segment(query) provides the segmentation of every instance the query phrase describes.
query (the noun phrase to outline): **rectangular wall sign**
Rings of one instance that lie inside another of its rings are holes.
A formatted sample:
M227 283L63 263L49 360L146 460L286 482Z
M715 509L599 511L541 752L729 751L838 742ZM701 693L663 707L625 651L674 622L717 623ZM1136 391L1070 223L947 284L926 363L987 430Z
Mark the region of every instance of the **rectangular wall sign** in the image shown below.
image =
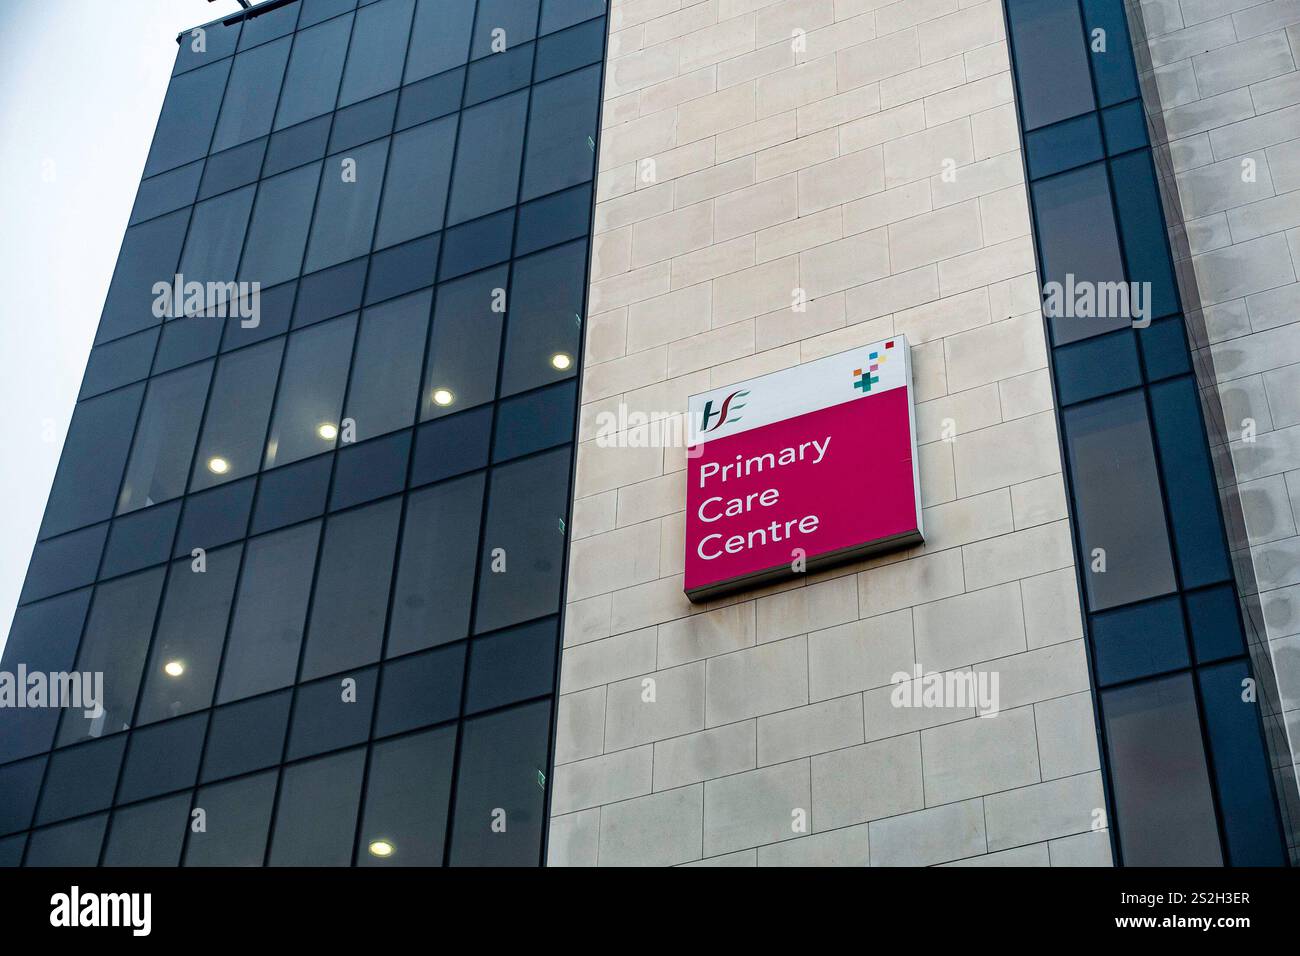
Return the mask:
M690 444L687 457L685 592L694 601L923 540L909 347L902 335L696 396L689 398Z

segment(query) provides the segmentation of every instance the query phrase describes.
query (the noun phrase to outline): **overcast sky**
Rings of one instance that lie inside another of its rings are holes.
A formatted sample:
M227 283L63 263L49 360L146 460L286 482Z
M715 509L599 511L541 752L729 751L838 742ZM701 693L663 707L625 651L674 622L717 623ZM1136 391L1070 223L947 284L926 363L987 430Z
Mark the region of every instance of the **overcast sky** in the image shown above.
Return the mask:
M8 632L104 299L176 53L175 37L183 30L239 10L234 0L0 0L0 220L3 224L0 286L4 291L0 327L0 420L5 434L0 459L0 492L5 520L0 540L0 650Z

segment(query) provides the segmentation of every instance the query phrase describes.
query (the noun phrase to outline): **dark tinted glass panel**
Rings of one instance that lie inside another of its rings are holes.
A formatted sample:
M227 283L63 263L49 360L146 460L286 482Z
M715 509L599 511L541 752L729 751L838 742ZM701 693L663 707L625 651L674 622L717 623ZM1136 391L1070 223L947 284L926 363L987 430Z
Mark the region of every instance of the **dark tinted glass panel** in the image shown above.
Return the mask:
M513 268L509 315L501 392L507 395L576 376L587 259L586 241L579 241L516 261Z
M466 652L465 644L461 643L425 653L411 655L391 661L384 666L381 696L375 726L375 737L384 736L454 719L458 716Z
M145 169L145 176L151 176L203 157L208 151L231 64L231 59L224 59L176 77L169 85Z
M227 283L234 280L256 187L249 186L200 203L195 206L192 224L178 270L184 278L186 301L182 304L186 314L196 314L204 310L191 308L189 284L193 282L212 283ZM209 293L205 301L207 307L235 297L223 291L219 298Z
M477 639L472 648L466 696L466 712L473 713L549 694L554 690L554 673L558 636L558 620L551 619Z
M522 91L464 111L461 115L461 127L448 221L452 224L476 218L514 204L519 186L520 156L528 103L528 91Z
M1029 130L1094 109L1084 30L1076 3L1055 0L1007 0L1006 7L1014 50L1018 92L1024 127Z
M363 866L439 866L442 862L455 744L455 728L444 728L377 744L372 751L357 863ZM392 851L381 857L370 848L385 843Z
M25 865L35 867L91 867L97 864L108 818L106 814L62 824L32 833L29 839Z
M411 433L406 431L344 448L339 452L329 506L331 510L339 510L401 491L405 485Z
M366 741L374 708L377 670L371 669L329 678L300 686L297 691L286 759L295 760Z
M591 179L595 162L594 141L600 93L600 67L593 66L536 86L534 90L521 199L526 201Z
M52 754L35 822L39 825L77 816L108 807L111 803L120 768L127 735L122 735L61 749Z
M329 147L330 152L345 150L389 134L392 130L398 101L398 94L395 90L386 94L366 100L341 110L335 114Z
M570 457L568 447L493 469L489 492L490 497L479 567L479 583L474 632L481 633L556 612L559 604L559 586L565 539L563 520L566 513ZM504 561L505 571L492 571L494 558L499 569Z
M534 44L530 43L514 47L469 64L465 90L465 105L470 106L528 86L532 77Z
M218 701L222 703L289 685L294 680L315 559L319 521L249 540L221 677Z
M0 792L4 793L5 799L0 802L0 835L6 835L28 828L31 823L46 766L47 758L43 756L38 758L0 766Z
M538 45L536 77L539 81L568 72L582 66L600 62L603 56L605 36L605 23L603 19L590 21L572 29L541 39Z
M1148 140L1141 99L1136 99L1124 104L1102 111L1102 123L1105 134L1108 152L1112 155L1148 145Z
M367 309L362 316L344 416L353 420L358 441L411 425L414 420L419 391L422 352L432 303L432 291L425 291Z
M299 3L289 3L278 7L256 13L246 18L244 29L240 38L239 49L244 50L259 44L265 43L292 32L297 22L300 8Z
M91 588L17 608L0 663L0 669L15 674L20 664L25 664L29 673L70 671L72 667L91 595ZM59 712L51 708L0 708L0 761L7 761L37 753L48 748L54 738Z
M542 0L541 17L538 33L544 34L556 31L604 13L606 8L606 0Z
M285 690L218 708L212 714L201 779L206 782L273 766L281 761L293 692Z
M1115 196L1129 277L1133 280L1151 284L1146 319L1175 314L1179 307L1173 271L1166 245L1164 222L1151 159L1146 150L1124 156L1111 161L1115 191Z
M185 856L185 866L262 866L276 788L277 772L271 771L256 776L201 788L196 795L195 810L202 810L203 830L195 833L191 825Z
M590 183L557 194L533 201L520 207L515 253L524 255L554 244L583 236L587 233L592 212L591 187Z
M418 0L411 33L411 41L406 64L404 82L408 84L466 63L475 11L475 0Z
M1085 26L1091 41L1089 45L1099 105L1106 106L1139 96L1137 79L1122 0L1082 0ZM1104 48L1100 45L1104 37Z
M20 598L23 603L33 601L92 583L96 577L109 526L105 523L84 530L70 533L38 543L33 552Z
M296 464L275 469L262 474L251 533L258 534L324 514L333 463L329 456L320 456Z
M191 204L195 199L204 167L203 162L196 162L143 181L140 185L129 223L133 225Z
M270 176L323 157L327 151L326 147L333 115L325 115L275 133L270 137L263 175Z
M103 861L105 866L140 866L173 867L179 864L189 816L190 795L186 793L120 809L113 814Z
M474 558L477 551L484 476L474 475L412 493L408 500L387 651L390 657L464 637L468 632Z
M495 461L502 461L568 442L573 436L576 404L576 383L568 382L504 401L500 405L493 457Z
M1239 616L1235 589L1230 585L1222 585L1187 594L1185 598L1197 663L1203 663L1246 653L1245 640Z
M1127 681L1185 667L1189 664L1189 655L1179 599L1176 595L1096 615L1092 619L1094 660L1099 683L1105 685Z
M291 38L283 38L239 54L235 58L217 126L212 148L216 152L265 135L270 132L281 82L291 47Z
M282 129L331 111L335 104L352 24L352 14L320 24L296 34L276 116L275 129Z
M210 549L233 541L243 536L247 529L255 483L255 479L249 478L200 495L191 495L186 500L173 556L192 555L194 548Z
M368 260L358 259L352 262L308 276L302 280L294 317L294 326L299 327L356 309L361 305Z
M1100 160L1104 154L1096 113L1091 113L1028 133L1025 137L1027 167L1031 178L1040 178L1082 165Z
M1142 329L1137 332L1147 381L1153 382L1163 378L1190 373L1192 369L1187 343L1186 333L1181 315L1153 322L1148 328Z
M1053 342L1059 345L1128 325L1133 321L1107 297L1105 305L1098 302L1100 287L1115 288L1109 284L1125 280L1110 203L1110 196L1104 164L1096 164L1033 183L1031 189L1042 258L1046 300L1043 307L1050 320ZM1057 299L1052 299L1052 283L1056 284ZM1088 229L1079 228L1086 221Z
M302 9L298 24L298 29L303 30L307 27L347 12L357 7L357 0L302 0Z
M240 270L240 277L247 281L257 281L268 287L298 275L306 242L311 215L322 165L315 163L266 180L260 186Z
M243 24L242 20L231 24L213 23L182 33L178 39L178 52L173 75L188 71L209 64L234 53Z
M267 142L265 137L211 156L205 166L202 186L198 198L206 199L256 181L260 173Z
M494 264L506 261L510 257L515 213L513 208L452 228L446 232L444 238L444 251L440 265L440 278L447 279L477 271Z
M479 0L471 57L477 58L514 47L535 38L538 15L538 0Z
M173 539L181 509L180 500L146 509L117 519L113 522L99 575L101 579L113 577L166 561L170 556Z
M376 247L381 248L438 230L442 224L456 132L456 119L446 118L397 134L393 139L384 201L379 219Z
M1171 556L1145 403L1141 392L1131 392L1069 408L1063 414L1067 452L1073 476L1082 558L1089 565L1084 577L1090 609L1100 610L1173 591L1175 584ZM1091 570L1104 565L1105 571Z
M154 312L159 293L154 284L173 282L191 212L187 208L129 228L126 232L106 298L99 328L95 340L97 344L161 323L162 311Z
M311 627L303 663L303 678L316 677L377 660L380 655L401 502L394 498L384 502L331 516L326 525L320 571L313 604Z
M386 161L388 141L382 140L325 160L316 214L312 229L305 269L309 271L325 268L366 253L369 249Z
M148 376L158 336L158 329L150 329L92 349L78 398L82 399L111 390L142 379Z
M550 704L542 702L466 721L463 728L450 863L454 865L502 865L531 866L538 865L550 716Z
M212 357L217 353L223 330L223 324L220 318L205 315L174 319L166 323L162 330L158 350L153 369L154 374L181 367L203 359Z
M355 750L286 767L283 772L280 797L269 860L270 865L311 866L345 866L351 863L365 754L364 749Z
M460 106L465 70L460 69L434 76L402 88L396 121L396 128L402 130L457 111Z
M201 559L183 559L172 564L158 626L146 673L138 720L143 724L178 716L208 706L212 699L242 552L242 544L207 552Z
M495 394L497 365L503 313L505 307L507 275L505 268L497 268L443 284L437 291L421 416L422 420L443 415L492 400Z
M488 449L493 416L492 407L485 407L432 422L417 429L416 445L411 476L411 486L425 484L484 467L488 461Z
M1222 863L1216 824L1191 677L1185 673L1106 691L1101 696L1108 746L1120 844L1126 866L1213 866Z
M219 359L191 481L191 490L199 490L256 472L260 464L272 398L284 343L283 339L273 339L262 344L224 355Z
M363 6L357 13L339 101L341 107L396 88L401 82L403 65L415 0L380 0L369 6Z
M209 714L205 712L135 730L132 734L117 799L122 804L190 787L195 783Z
M86 717L86 708L65 709L59 737L60 744L72 743L83 738L105 736L125 729L130 725L162 587L165 568L160 567L99 585L96 589L85 631L78 654L76 668L81 673L102 674L102 700L95 715Z
M265 457L265 468L286 464L335 448L339 434L342 405L356 324L356 316L347 316L305 329L290 335Z
M429 236L386 249L373 255L370 260L371 266L366 292L366 304L379 302L432 285L436 276L441 238L440 233Z
M1059 347L1053 352L1059 402L1065 405L1135 387L1143 383L1133 331L1123 330Z
M203 408L214 363L209 361L150 379L118 502L118 513L127 512L169 500L184 493Z
M27 834L23 833L14 836L0 839L0 867L16 867L20 865L27 841Z

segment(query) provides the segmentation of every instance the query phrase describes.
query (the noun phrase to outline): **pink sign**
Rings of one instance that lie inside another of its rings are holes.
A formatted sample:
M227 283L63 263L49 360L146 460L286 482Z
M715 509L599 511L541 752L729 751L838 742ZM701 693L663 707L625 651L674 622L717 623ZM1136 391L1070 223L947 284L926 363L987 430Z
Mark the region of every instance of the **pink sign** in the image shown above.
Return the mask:
M691 399L694 444L687 457L685 593L694 601L859 556L873 551L922 540L911 403L910 362L905 341L900 337Z

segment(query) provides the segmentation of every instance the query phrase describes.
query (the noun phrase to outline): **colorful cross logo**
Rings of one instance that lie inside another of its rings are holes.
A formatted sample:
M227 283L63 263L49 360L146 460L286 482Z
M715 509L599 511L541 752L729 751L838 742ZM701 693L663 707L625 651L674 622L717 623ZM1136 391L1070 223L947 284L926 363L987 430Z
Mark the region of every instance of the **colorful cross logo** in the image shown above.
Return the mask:
M865 374L862 368L854 369L853 374L856 380L853 387L861 390L864 394L870 392L872 385L879 384L879 377L876 373L888 357L877 351L872 351L869 356L869 365ZM894 341L890 340L885 343L885 349L893 349Z

